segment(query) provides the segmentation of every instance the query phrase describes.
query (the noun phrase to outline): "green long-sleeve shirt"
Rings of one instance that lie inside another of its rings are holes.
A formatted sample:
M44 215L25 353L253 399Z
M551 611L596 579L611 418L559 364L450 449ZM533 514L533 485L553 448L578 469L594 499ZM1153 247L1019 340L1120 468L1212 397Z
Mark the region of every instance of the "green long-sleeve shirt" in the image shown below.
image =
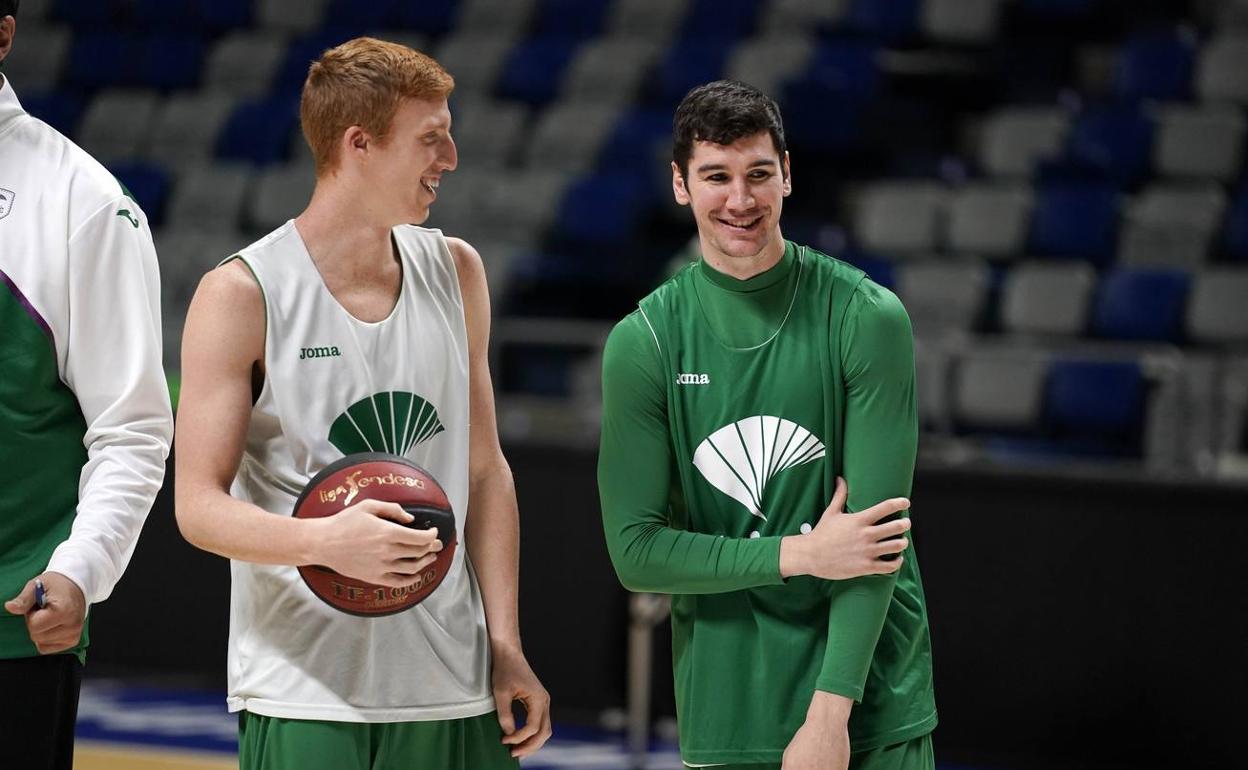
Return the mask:
M604 352L604 401L599 483L608 548L623 585L633 590L673 593L674 665L683 757L690 762L778 762L817 688L857 699L850 727L855 751L925 734L936 724L926 614L913 547L899 574L832 582L812 578L780 579L779 538L809 531L830 500L836 474L845 475L850 491L848 510L861 510L884 499L909 494L917 440L912 339L908 320L897 298L849 266L789 242L781 263L759 276L740 282L697 262L660 287L614 329Z

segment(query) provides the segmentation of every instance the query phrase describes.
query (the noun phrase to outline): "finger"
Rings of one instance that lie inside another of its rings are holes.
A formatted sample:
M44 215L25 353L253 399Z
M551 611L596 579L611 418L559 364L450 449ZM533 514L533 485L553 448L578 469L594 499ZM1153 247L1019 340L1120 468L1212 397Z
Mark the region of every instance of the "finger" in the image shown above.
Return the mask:
M912 528L911 518L903 517L898 519L871 526L871 535L878 540L893 537L904 534Z
M5 602L5 609L10 613L14 615L24 615L34 606L35 600L35 580L31 579L25 585L18 595Z
M838 476L836 482L836 486L833 497L828 507L825 511L825 515L832 513L843 513L847 501L848 489L847 483L843 477Z
M433 528L427 529L415 529L407 527L402 527L400 532L396 531L393 535L395 542L408 546L416 546L427 547L438 541L438 530Z
M435 558L443 549L441 543L435 540L432 544L424 545L396 544L390 551L390 556L395 563L413 563L417 560L430 557Z
M870 508L862 512L862 515L866 516L869 521L876 522L886 517L909 509L911 503L908 499L899 497L885 500Z
M367 506L367 510L380 518L395 522L402 525L405 525L413 521L415 517L411 514L407 512L399 505L395 503L376 501L370 501L371 504Z
M904 561L904 556L899 556L894 560L876 560L877 570L876 574L885 575L894 573L900 569Z
M908 546L909 542L907 538L897 538L880 541L877 545L877 553L881 555L900 553L904 551Z
M47 635L60 628L72 626L72 620L67 613L50 608L33 611L27 617L27 625L31 634Z
M514 716L512 712L512 696L510 692L501 691L497 691L493 694L496 702L496 713L499 724L505 736L509 736L515 731L515 723ZM507 743L507 738L504 736L503 742Z
M437 554L430 554L417 558L401 558L391 562L391 573L399 575L405 575L409 577L413 577L436 562L437 558Z
M530 702L526 701L527 714L525 727L504 743L515 743L511 753L513 757L520 758L536 752L549 738L549 729L548 706L545 699L534 699ZM523 740L513 741L516 737L520 737L523 732Z

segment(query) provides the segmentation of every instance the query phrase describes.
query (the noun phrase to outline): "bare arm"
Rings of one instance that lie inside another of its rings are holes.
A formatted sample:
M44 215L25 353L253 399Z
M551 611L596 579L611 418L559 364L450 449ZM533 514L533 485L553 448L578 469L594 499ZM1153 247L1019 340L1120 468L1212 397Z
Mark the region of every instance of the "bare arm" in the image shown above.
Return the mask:
M479 254L466 242L450 237L447 242L455 261L463 300L469 347L470 413L469 500L465 531L466 545L481 589L494 662L494 687L500 722L506 734L503 742L513 746L512 756L525 756L537 750L550 735L549 697L524 659L518 624L518 584L519 534L518 509L512 474L499 444L491 377L488 364L490 305L484 269ZM516 731L510 713L512 699L522 700L529 716L524 727Z
M189 307L182 345L182 389L177 419L175 491L176 518L183 536L196 547L230 558L254 563L288 565L321 564L347 575L386 586L405 586L441 545L434 538L435 530L411 530L397 524L411 519L399 506L369 500L323 519L296 519L282 511L278 516L231 496L228 490L241 462L252 405L252 375L264 361L265 311L261 289L242 261L236 259L206 274Z

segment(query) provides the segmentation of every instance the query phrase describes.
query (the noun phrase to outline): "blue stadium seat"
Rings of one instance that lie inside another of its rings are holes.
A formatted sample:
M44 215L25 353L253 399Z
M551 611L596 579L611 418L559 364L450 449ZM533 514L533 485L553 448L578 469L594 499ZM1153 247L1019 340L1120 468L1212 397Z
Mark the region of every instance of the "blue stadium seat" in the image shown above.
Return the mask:
M1080 114L1074 122L1068 141L1068 160L1080 167L1090 169L1102 176L1128 186L1139 181L1148 173L1151 161L1154 135L1153 125L1136 105L1112 105L1089 109Z
M816 152L844 150L859 144L863 138L864 100L854 95L847 95L818 82L803 80L789 83L782 91L782 108L786 132L786 140L790 147Z
M561 203L555 226L557 237L578 244L593 244L605 247L626 245L637 236L639 220L644 211L644 204L648 186L644 177L625 172L596 174L580 179L569 188Z
M287 158L290 137L297 120L298 102L285 96L272 99L247 101L239 105L227 120L217 141L215 156L219 159L245 161L258 165L265 165Z
M128 163L114 165L109 169L127 190L132 198L139 204L151 225L157 228L163 221L165 205L171 188L170 174L160 167L142 163Z
M795 80L814 85L835 93L856 95L864 97L873 95L880 89L881 73L877 61L878 47L874 44L851 40L825 40L817 46L805 72Z
M1098 0L1023 0L1021 4L1027 14L1034 17L1047 19L1064 20L1080 17L1090 13L1098 3Z
M651 169L655 167L657 148L662 144L670 147L672 120L670 112L639 108L622 115L603 144L597 162L597 168L606 171L630 171L638 169ZM659 172L664 177L668 176L666 167Z
M312 62L321 56L324 51L345 42L355 35L349 30L333 29L310 35L295 41L290 45L273 81L273 93L296 95L300 93L307 76L308 70Z
M657 89L652 95L657 100L652 104L657 108L674 108L689 90L698 85L719 79L724 72L727 59L732 47L732 41L726 38L722 39L699 38L699 39L673 45L659 63L656 73Z
M145 29L159 29L175 32L201 28L213 31L220 31L249 26L253 15L253 0L185 0L176 3L165 0L134 0L132 14L135 26Z
M133 85L138 74L138 52L141 40L134 33L118 31L89 31L76 35L71 46L65 77L69 85L87 88L99 88L117 86Z
M125 3L121 0L56 0L52 8L51 18L62 21L74 27L100 28L111 24L119 15Z
M49 91L51 92L22 94L20 98L23 108L31 115L43 121L64 135L70 137L74 136L85 107L82 98L71 93L60 91Z
M135 84L162 89L183 89L198 85L206 50L205 40L195 35L183 34L176 35L153 34L144 40L137 55L138 71L140 82Z
M220 31L247 27L251 25L254 17L254 0L198 0L198 15L200 20L213 30Z
M1248 262L1248 184L1240 189L1230 208L1227 219L1226 228L1226 244L1228 255L1235 260Z
M848 15L848 21L852 27L872 37L886 41L897 41L913 37L918 31L920 0L854 0Z
M1185 304L1191 277L1185 271L1171 270L1120 269L1111 272L1104 277L1098 290L1093 311L1093 332L1098 336L1115 339L1166 342L1178 342L1182 335Z
M604 27L609 3L599 0L541 0L537 10L536 35L540 37L554 36L583 40L599 35Z
M455 27L461 3L456 0L421 0L421 2L400 2L396 7L392 22L395 27L414 31L433 36L440 36L452 31Z
M499 97L515 99L534 106L543 105L553 100L557 94L563 72L575 52L578 41L568 37L545 37L523 41L510 52L495 91Z
M1130 99L1186 100L1191 96L1195 49L1194 42L1180 32L1144 33L1131 38L1120 52L1116 66L1115 90L1120 96Z
M1111 261L1114 253L1120 198L1118 190L1109 183L1085 182L1056 182L1048 184L1039 191L1033 216L1029 250L1033 255L1088 259L1102 266Z
M756 27L759 8L765 4L750 0L693 0L686 13L680 36L683 44L698 39L721 39L727 41L735 41L752 33Z
M396 0L370 0L362 3L355 0L333 0L325 13L324 28L348 33L352 36L365 33L371 30L378 30L389 26L391 18L396 14L396 7L401 4ZM416 3L412 5L423 5L423 3Z
M1057 360L1050 368L1045 397L1045 420L1049 431L1068 442L1067 449L1076 451L1083 449L1102 454L1139 454L1147 399L1147 382L1140 366L1136 361L1090 360Z

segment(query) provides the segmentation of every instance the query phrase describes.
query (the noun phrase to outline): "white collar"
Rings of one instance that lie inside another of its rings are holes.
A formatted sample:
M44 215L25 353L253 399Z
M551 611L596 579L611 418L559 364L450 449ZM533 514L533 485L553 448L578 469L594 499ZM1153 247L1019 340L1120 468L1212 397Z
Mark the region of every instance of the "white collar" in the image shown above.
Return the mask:
M3 84L0 88L0 131L7 127L8 123L15 118L26 114L20 103L8 77L5 75Z

